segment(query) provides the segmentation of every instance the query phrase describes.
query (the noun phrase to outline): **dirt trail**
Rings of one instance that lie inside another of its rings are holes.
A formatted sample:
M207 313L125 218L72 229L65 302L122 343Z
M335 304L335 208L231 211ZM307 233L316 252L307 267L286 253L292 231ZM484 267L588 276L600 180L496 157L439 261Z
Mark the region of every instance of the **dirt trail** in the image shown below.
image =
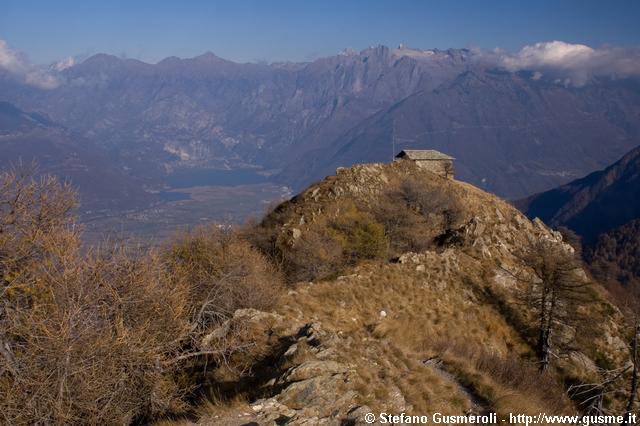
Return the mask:
M471 408L470 412L479 415L485 415L492 412L490 405L485 399L480 396L471 388L463 384L457 377L446 370L443 365L443 361L436 357L424 361L424 364L429 367L442 378L453 385L458 391L470 404Z

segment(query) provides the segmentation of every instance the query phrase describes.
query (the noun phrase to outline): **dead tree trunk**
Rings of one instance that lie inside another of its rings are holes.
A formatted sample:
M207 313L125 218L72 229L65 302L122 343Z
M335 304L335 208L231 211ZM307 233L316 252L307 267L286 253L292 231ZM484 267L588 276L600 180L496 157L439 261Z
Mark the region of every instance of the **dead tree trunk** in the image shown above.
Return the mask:
M550 330L544 329L540 331L537 347L537 355L539 366L539 371L544 372L547 368L549 364L550 336Z
M640 333L640 325L636 319L636 323L634 329L634 336L632 340L631 355L632 359L633 367L630 392L626 408L623 425L628 425L631 413L632 413L636 398L638 387L638 336Z
M547 317L547 308L549 292L544 287L541 296L539 318L539 333L536 348L536 354L539 364L539 369L541 372L545 371L549 363L549 350L550 342L549 338L550 328L550 323Z

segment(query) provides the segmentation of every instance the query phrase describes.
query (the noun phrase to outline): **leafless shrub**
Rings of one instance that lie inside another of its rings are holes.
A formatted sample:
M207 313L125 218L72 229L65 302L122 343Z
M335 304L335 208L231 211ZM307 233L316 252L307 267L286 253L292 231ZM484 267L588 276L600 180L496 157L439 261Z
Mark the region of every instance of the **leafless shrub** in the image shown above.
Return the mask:
M435 188L425 185L425 182L414 178L409 178L401 181L399 194L405 202L408 207L425 216L434 215L442 220L441 225L444 232L458 225L462 217L462 207L458 198L453 194L442 187Z
M10 310L5 325L7 334L13 338L10 347L15 359L16 373L5 377L7 386L3 404L3 414L14 423L44 423L67 424L102 423L127 423L139 416L151 416L175 407L181 393L163 367L165 359L176 350L175 341L185 330L185 322L173 308L181 306L180 295L174 294L163 280L157 258L136 259L125 253L111 253L92 256L88 259L67 259L55 270L47 270L47 301L34 303L30 309Z
M293 282L313 280L317 278L324 278L336 273L345 267L345 262L343 256L343 249L339 242L317 227L311 227L303 232L298 240L294 242L291 248L284 247L283 253L284 265L289 281Z
M71 212L76 203L73 191L50 176L35 181L26 173L11 172L0 175L0 266L2 281L0 297L0 411L6 422L14 424L35 424L124 423L139 415L167 408L174 400L176 389L169 385L158 364L181 328L173 313L164 309L174 296L163 283L158 262L152 258L138 259L119 252L104 253L83 257L79 252L80 242Z
M392 254L396 255L405 252L411 251L418 252L426 250L433 245L434 234L424 225L424 219L413 210L407 207L401 193L397 191L389 191L384 193L373 207L373 213L375 218L383 225L391 246Z
M203 348L201 338L209 329L241 307L267 308L276 301L280 277L276 270L247 243L228 233L202 230L179 237L162 253L127 250L116 247L99 248L88 254L81 253L79 237L71 212L76 203L72 190L49 176L37 182L26 175L13 172L0 174L0 420L8 424L123 424L185 409L184 398L197 384L189 372L200 358L210 360L214 366L241 348L233 333L214 348Z
M191 232L177 236L164 250L164 259L174 287L186 288L190 321L193 329L202 331L230 317L236 309L248 308L269 309L275 304L280 289L281 279L280 272L246 241L240 238L237 233L214 226L198 228Z
M416 178L408 178L401 181L396 188L392 187L382 194L379 199L372 207L372 211L377 221L382 223L389 238L392 249L395 254L411 251L420 252L433 247L438 236L449 233L455 228L459 226L463 216L463 210L457 197L443 187L433 187L433 183Z
M340 199L323 206L323 214L310 223L303 223L295 227L283 226L292 219L286 212L285 203L277 208L259 224L242 232L251 243L268 256L272 263L281 265L288 283L328 278L361 261L387 257L388 244L383 225L377 221L366 209L356 205L352 200Z
M69 186L60 184L55 178L48 176L36 181L31 178L33 171L30 167L0 174L0 284L5 297L10 296L13 304L29 304L33 296L42 296L36 279L42 265L56 262L57 256L69 256L79 249L78 234L71 211L76 205L75 193Z

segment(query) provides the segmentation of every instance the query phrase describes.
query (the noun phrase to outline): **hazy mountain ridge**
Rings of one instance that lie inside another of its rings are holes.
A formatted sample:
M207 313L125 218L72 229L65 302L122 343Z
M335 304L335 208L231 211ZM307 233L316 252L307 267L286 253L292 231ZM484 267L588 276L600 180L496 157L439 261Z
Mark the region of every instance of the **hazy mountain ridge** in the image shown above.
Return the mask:
M519 206L530 217L538 217L553 226L567 226L583 237L588 242L593 242L598 235L623 225L634 219L640 218L640 151L640 147L631 151L606 169L599 171L560 187L528 198L519 202Z
M32 163L37 167L36 174L53 174L59 176L61 180L71 182L78 190L83 202L82 211L109 208L131 208L146 205L154 201L155 196L143 190L142 183L128 175L109 159L108 154L85 139L70 132L62 126L41 115L23 111L11 104L0 101L0 148L2 152L0 159L0 168L7 170L14 168L19 171L24 167L30 168Z
M37 89L0 76L0 85L6 99L29 111L39 111L110 150L117 160L143 179L160 178L169 170L184 168L256 168L298 188L333 171L335 167L363 161L385 161L391 158L394 132L400 147L434 147L457 157L458 176L504 196L516 197L549 188L608 164L634 146L640 127L640 92L636 80L599 78L584 87L571 87L525 72L513 73L499 70L466 49L437 50L393 49L381 46L357 52L350 52L301 64L237 64L209 53L190 59L168 58L155 64L101 54L60 72L65 83L52 90ZM600 140L609 140L607 148L602 146Z
M19 132L28 130L32 130L39 127L55 127L55 124L45 117L39 114L29 113L22 111L14 105L7 102L0 102L0 132L4 135L10 134L14 132Z

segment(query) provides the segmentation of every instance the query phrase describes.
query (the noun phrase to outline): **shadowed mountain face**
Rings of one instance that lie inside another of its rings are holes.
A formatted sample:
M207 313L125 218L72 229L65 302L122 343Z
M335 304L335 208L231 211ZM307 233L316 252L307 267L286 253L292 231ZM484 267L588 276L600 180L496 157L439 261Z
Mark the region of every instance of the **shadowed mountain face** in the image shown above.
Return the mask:
M55 124L42 115L24 112L15 106L7 102L0 101L0 134L4 135L33 130L39 128L52 128L56 127Z
M605 170L599 171L560 187L528 198L516 203L530 217L538 217L552 226L567 226L584 238L587 243L593 242L599 234L612 230L640 217L640 148L636 148Z
M607 165L636 145L640 131L640 84L634 80L597 79L582 87L567 87L525 72L508 74L482 62L467 50L424 51L378 47L297 64L236 64L209 53L190 59L167 58L155 65L99 54L61 72L62 85L51 91L18 84L10 78L0 76L0 91L5 99L25 110L41 112L110 152L115 165L124 166L141 179L163 179L167 172L184 169L236 169L251 168L298 189L334 171L336 167L359 162L390 161L394 152L404 148L434 148L455 156L457 176L505 197L518 198L561 184Z
M466 71L452 82L440 86L432 91L422 91L408 97L382 112L364 121L335 142L329 160L319 164L319 168L324 167L322 174L330 173L332 168L359 161L378 161L391 158L393 128L400 147L432 147L456 157L456 176L507 197L528 194L581 175L581 171L597 168L603 159L609 159L609 164L634 145L631 136L636 134L637 123L620 125L612 121L607 105L613 99L628 106L619 115L638 119L636 94L613 96L611 92L595 86L576 89L567 89L554 84L534 82L527 75ZM326 157L324 147L318 147L316 158ZM307 163L299 163L298 169L301 173Z
M530 217L538 217L554 227L566 226L581 236L585 245L584 256L595 276L603 282L613 283L617 282L638 291L640 280L640 195L640 146L607 168L552 190L519 201L515 204Z
M614 280L628 287L633 287L636 293L640 288L640 219L635 219L619 227L600 235L596 243L586 252L586 258L591 265L596 277L604 280Z
M25 112L11 104L0 101L0 169L7 170L13 168L31 167L31 163L37 163L36 175L47 173L58 175L63 181L71 181L78 190L83 203L83 210L141 207L153 201L155 197L143 190L141 183L120 170L100 147L94 146L83 138L73 134L63 127L54 123L42 115Z

